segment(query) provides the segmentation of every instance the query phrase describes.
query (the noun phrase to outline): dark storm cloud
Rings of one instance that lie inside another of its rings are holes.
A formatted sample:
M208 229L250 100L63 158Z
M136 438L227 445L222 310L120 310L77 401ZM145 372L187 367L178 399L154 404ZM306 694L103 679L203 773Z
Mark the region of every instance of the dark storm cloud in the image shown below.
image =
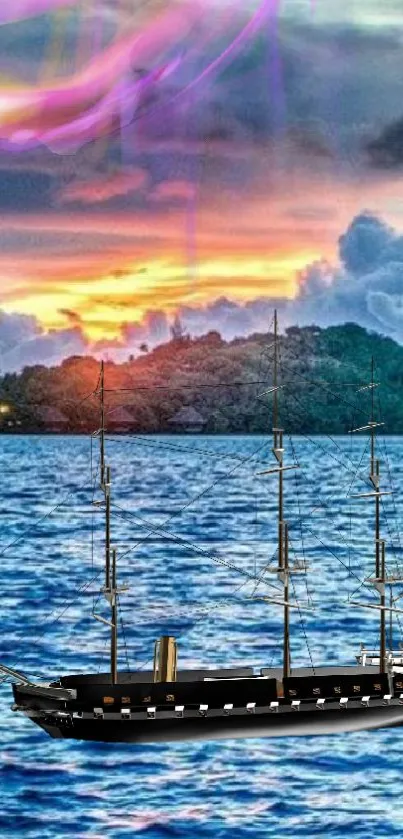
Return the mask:
M403 167L403 116L401 118L387 126L383 129L379 136L368 143L366 147L370 161L375 167L390 169Z
M396 245L397 240L390 228L376 217L369 213L363 213L354 219L346 233L339 238L340 259L349 273L359 276L365 275L378 268L385 260L390 261L390 248Z

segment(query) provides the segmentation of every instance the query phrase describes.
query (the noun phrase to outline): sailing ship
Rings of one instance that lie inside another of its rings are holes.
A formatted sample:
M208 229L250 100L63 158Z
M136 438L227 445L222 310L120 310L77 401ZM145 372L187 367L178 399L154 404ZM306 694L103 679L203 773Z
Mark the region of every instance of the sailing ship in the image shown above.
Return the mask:
M24 674L5 665L0 665L3 679L12 679L14 698L13 711L20 712L54 738L115 742L153 742L298 735L319 735L396 726L403 724L403 652L387 648L387 616L400 611L394 598L386 596L403 578L388 575L386 563L386 545L381 533L381 498L387 491L382 488L380 462L377 450L377 428L381 423L375 419L374 394L376 387L373 362L371 381L361 388L371 394L371 416L366 425L353 429L352 433L368 433L370 442L369 491L356 496L374 504L374 571L367 583L374 587L379 602L370 604L351 601L353 606L374 608L379 614L379 649L371 650L361 647L354 665L293 667L291 659L290 616L295 605L291 589L293 576L307 573L305 562L290 562L286 477L299 464L288 462L284 443L285 433L279 422L279 402L282 386L279 377L279 339L278 318L274 313L273 376L271 386L264 394L272 398L273 422L272 463L260 474L277 485L277 544L275 573L282 595L262 598L282 609L282 667L262 667L258 672L251 666L217 669L182 669L178 666L176 639L166 634L155 642L153 670L133 672L118 669L118 601L125 588L118 583L118 558L111 539L111 471L106 458L105 369L102 363L96 394L100 401L100 429L96 433L100 446L100 483L104 526L105 579L102 591L110 609L110 620L94 614L95 618L107 625L110 632L110 665L107 672L53 676L48 682L34 681Z

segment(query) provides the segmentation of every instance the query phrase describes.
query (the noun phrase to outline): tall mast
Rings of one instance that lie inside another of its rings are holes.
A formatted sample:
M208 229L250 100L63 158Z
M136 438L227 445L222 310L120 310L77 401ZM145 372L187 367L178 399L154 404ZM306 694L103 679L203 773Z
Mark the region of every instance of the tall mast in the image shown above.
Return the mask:
M380 673L387 673L386 648L386 612L390 607L390 614L394 611L392 605L386 606L386 585L392 583L392 578L387 578L386 573L385 550L385 542L380 536L380 496L391 493L380 490L380 462L377 457L376 446L376 430L381 423L375 419L375 389L377 385L374 379L375 367L373 356L371 362L371 380L369 385L363 386L360 390L371 390L371 418L368 425L355 429L351 433L369 430L370 436L370 470L369 477L373 491L360 494L354 497L363 498L373 497L375 502L374 517L374 577L370 581L378 592L380 600L379 609L380 613L379 628ZM366 604L356 603L352 601L352 605L365 606Z
M106 464L105 447L106 416L105 411L105 373L104 364L102 360L101 364L100 385L99 389L101 417L100 436L100 474L101 488L104 495L105 525L104 547L105 551L105 583L103 591L111 609L111 620L107 623L111 629L110 652L110 668L112 685L118 682L117 665L117 599L118 591L116 583L116 550L111 551L111 468ZM111 566L111 555L112 557L112 569Z
M111 615L111 648L110 652L111 662L111 678L112 684L117 684L118 680L117 665L117 640L117 628L118 624L117 605L117 598L118 594L117 587L116 571L117 557L116 550L113 548L112 555L112 568L110 593Z
M278 569L279 577L283 584L284 595L283 634L283 678L289 677L290 671L289 602L289 572L288 549L288 526L284 519L284 482L283 473L284 469L283 462L284 451L283 442L283 429L279 428L279 386L278 379L279 357L278 326L277 310L274 312L274 361L273 384L274 389L273 400L273 452L278 463Z
M371 363L371 422L370 420L371 452L370 479L376 493L375 498L375 576L377 579L380 575L380 500L379 491L380 469L379 460L376 459L376 430L377 424L375 420L375 411L374 407L375 401L374 360L372 356Z
M385 555L385 542L381 540L380 549L380 573L379 582L380 604L380 672L384 674L387 670L386 661L386 600L385 588L386 578Z
M100 440L100 473L101 487L104 488L105 478L105 379L104 360L101 361L100 383L99 387L101 411Z
M110 527L110 495L111 481L110 468L106 465L105 452L105 377L104 360L101 363L100 388L101 420L100 435L100 472L101 488L104 494L105 516L105 589L110 589L110 566L111 550Z
M370 479L375 491L375 519L374 524L375 546L375 586L377 587L380 597L380 624L379 628L380 640L380 672L386 672L386 610L385 587L385 543L380 537L380 463L376 456L376 433L377 423L375 419L375 385L374 374L375 370L374 357L371 358L371 417L370 426L371 448Z

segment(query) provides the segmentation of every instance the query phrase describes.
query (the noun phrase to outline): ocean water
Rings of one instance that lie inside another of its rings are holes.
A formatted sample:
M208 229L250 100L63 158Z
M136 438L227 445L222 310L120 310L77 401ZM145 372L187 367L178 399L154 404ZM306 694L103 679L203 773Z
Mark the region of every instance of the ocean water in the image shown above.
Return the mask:
M398 729L314 738L260 739L160 745L107 745L53 740L11 709L10 685L0 686L0 837L102 839L182 837L229 839L301 837L401 837L403 832L403 732ZM119 580L131 588L121 596L120 667L149 667L155 639L164 631L177 635L181 666L265 666L281 662L281 610L262 597L278 595L276 576L269 571L275 551L276 477L257 474L272 465L271 441L262 437L213 438L202 437L124 438L109 439L106 452L112 469L112 537L118 551ZM37 676L53 677L70 672L96 671L108 666L108 629L91 615L107 616L107 606L97 592L103 582L102 509L92 503L100 497L93 487L98 471L98 450L86 437L0 437L0 571L1 605L0 661ZM295 609L291 612L293 663L353 662L361 641L370 647L376 643L378 612L350 607L348 599L371 601L374 597L361 582L373 571L373 501L349 497L367 491L368 451L363 439L286 439L286 460L300 465L286 474L285 508L290 527L291 559L306 560L309 572L295 583ZM392 474L395 492L382 498L382 527L392 572L401 562L399 527L402 510L403 439L390 438L379 443L383 487L390 488ZM395 648L401 639L398 614L392 632Z

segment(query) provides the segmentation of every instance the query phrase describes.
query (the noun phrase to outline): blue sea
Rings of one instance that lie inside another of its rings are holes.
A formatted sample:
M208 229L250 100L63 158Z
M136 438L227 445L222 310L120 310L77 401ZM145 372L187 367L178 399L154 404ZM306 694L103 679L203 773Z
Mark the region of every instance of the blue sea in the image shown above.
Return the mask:
M10 685L0 686L0 838L27 839L109 839L181 837L225 839L265 839L402 837L403 831L403 733L399 729L314 738L265 739L160 745L104 745L51 739L28 720L12 712ZM106 452L112 471L112 540L118 551L119 582L131 588L121 595L120 668L150 668L154 641L163 632L177 636L181 667L254 665L258 668L281 662L281 609L264 599L280 595L274 568L276 529L276 476L258 474L274 464L269 437L174 437L110 438ZM108 668L108 627L91 617L93 612L108 619L107 604L98 594L103 581L102 508L96 504L99 455L96 442L83 437L0 436L0 570L1 604L0 661L41 678L56 677L64 673L95 671ZM296 580L292 597L299 606L291 611L293 664L352 663L361 643L376 645L378 612L349 606L348 600L374 602L374 596L361 582L373 572L373 500L350 497L368 491L368 452L364 439L301 437L286 441L286 462L300 467L285 474L285 505L292 560L306 561L309 571ZM397 490L382 499L382 531L392 572L401 561L399 529L402 510L403 439L389 438L379 443L383 487ZM392 631L395 649L400 641L398 616Z

